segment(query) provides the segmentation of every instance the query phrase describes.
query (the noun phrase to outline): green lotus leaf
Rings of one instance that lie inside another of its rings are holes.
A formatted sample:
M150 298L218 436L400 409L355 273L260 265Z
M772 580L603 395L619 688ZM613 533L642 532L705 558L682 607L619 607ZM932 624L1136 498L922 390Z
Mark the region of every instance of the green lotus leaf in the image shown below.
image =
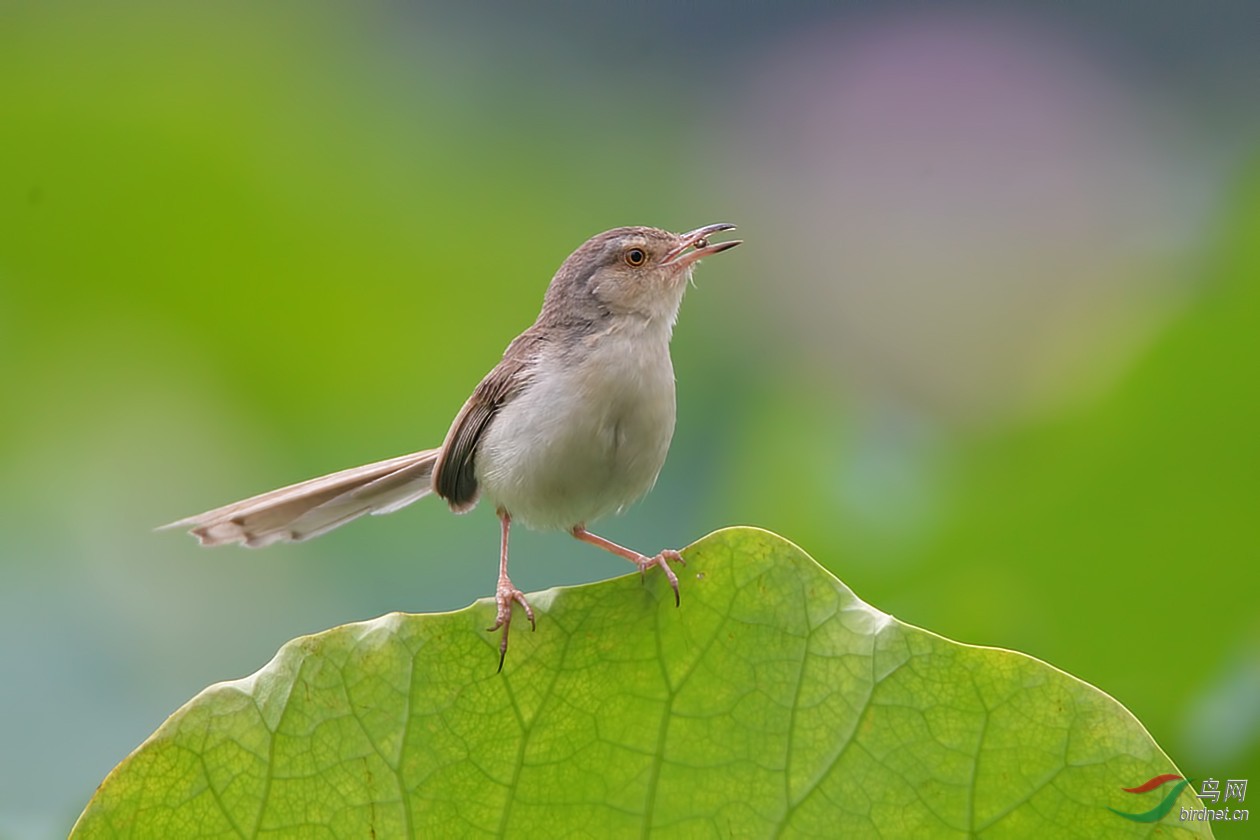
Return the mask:
M105 779L77 823L73 837L251 837L563 836L1146 837L1211 836L1208 824L1180 821L1181 808L1200 808L1192 785L1168 783L1138 794L1124 791L1178 770L1129 711L1103 692L1025 654L959 644L898 621L866 604L795 545L762 530L735 527L712 534L686 550L680 609L659 572L534 594L538 631L518 620L503 673L497 673L497 635L486 631L494 614L489 600L446 615L394 614L293 640L251 677L211 686L179 710Z

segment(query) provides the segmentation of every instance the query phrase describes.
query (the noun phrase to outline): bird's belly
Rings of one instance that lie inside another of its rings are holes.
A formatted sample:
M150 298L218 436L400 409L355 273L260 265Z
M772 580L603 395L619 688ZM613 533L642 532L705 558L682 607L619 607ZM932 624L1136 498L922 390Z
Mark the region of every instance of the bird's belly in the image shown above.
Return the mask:
M495 417L478 452L476 467L480 484L488 497L522 523L537 529L568 529L617 511L635 501L651 488L665 459L674 426L674 386L667 350L663 360L646 360L647 364L622 363L616 366L595 366L538 376L531 387L508 404ZM591 368L603 375L590 375Z

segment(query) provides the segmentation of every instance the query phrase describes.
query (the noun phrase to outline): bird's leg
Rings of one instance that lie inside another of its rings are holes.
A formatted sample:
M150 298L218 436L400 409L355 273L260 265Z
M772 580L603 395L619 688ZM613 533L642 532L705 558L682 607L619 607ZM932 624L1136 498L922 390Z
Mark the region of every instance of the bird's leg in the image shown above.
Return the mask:
M675 595L676 607L680 604L678 579L674 571L670 568L669 563L674 562L686 565L679 551L665 549L652 558L619 545L586 530L582 524L572 528L571 533L577 539L596 546L636 564L643 575L652 566L660 567L666 576Z
M500 508L497 512L501 523L501 552L499 573L495 599L497 607L496 622L487 630L492 631L502 628L502 636L500 644L500 657L498 672L502 671L509 639L509 631L514 603L520 603L531 624L531 631L535 629L535 620L533 612L522 592L513 585L508 575L507 567L508 559L508 539L511 520L510 514L504 509Z

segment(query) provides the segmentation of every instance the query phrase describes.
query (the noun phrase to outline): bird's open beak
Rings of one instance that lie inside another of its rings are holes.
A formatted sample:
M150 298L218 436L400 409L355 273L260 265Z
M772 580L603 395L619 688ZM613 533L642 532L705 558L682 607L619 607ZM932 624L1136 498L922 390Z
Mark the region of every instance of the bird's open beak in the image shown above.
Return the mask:
M741 244L742 240L735 240L709 244L708 237L714 233L735 229L735 225L724 223L717 223L702 227L681 235L680 243L664 255L662 265L678 267L687 267L707 256L727 250Z

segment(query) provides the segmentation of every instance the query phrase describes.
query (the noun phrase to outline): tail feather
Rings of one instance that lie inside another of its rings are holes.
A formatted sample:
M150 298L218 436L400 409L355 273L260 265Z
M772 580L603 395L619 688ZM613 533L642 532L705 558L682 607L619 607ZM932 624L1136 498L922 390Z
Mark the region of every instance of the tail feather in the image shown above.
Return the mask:
M432 472L439 450L432 449L345 470L275 490L165 525L162 529L185 527L206 546L240 543L250 547L260 547L276 542L306 540L327 532L365 514L393 512L432 492Z

